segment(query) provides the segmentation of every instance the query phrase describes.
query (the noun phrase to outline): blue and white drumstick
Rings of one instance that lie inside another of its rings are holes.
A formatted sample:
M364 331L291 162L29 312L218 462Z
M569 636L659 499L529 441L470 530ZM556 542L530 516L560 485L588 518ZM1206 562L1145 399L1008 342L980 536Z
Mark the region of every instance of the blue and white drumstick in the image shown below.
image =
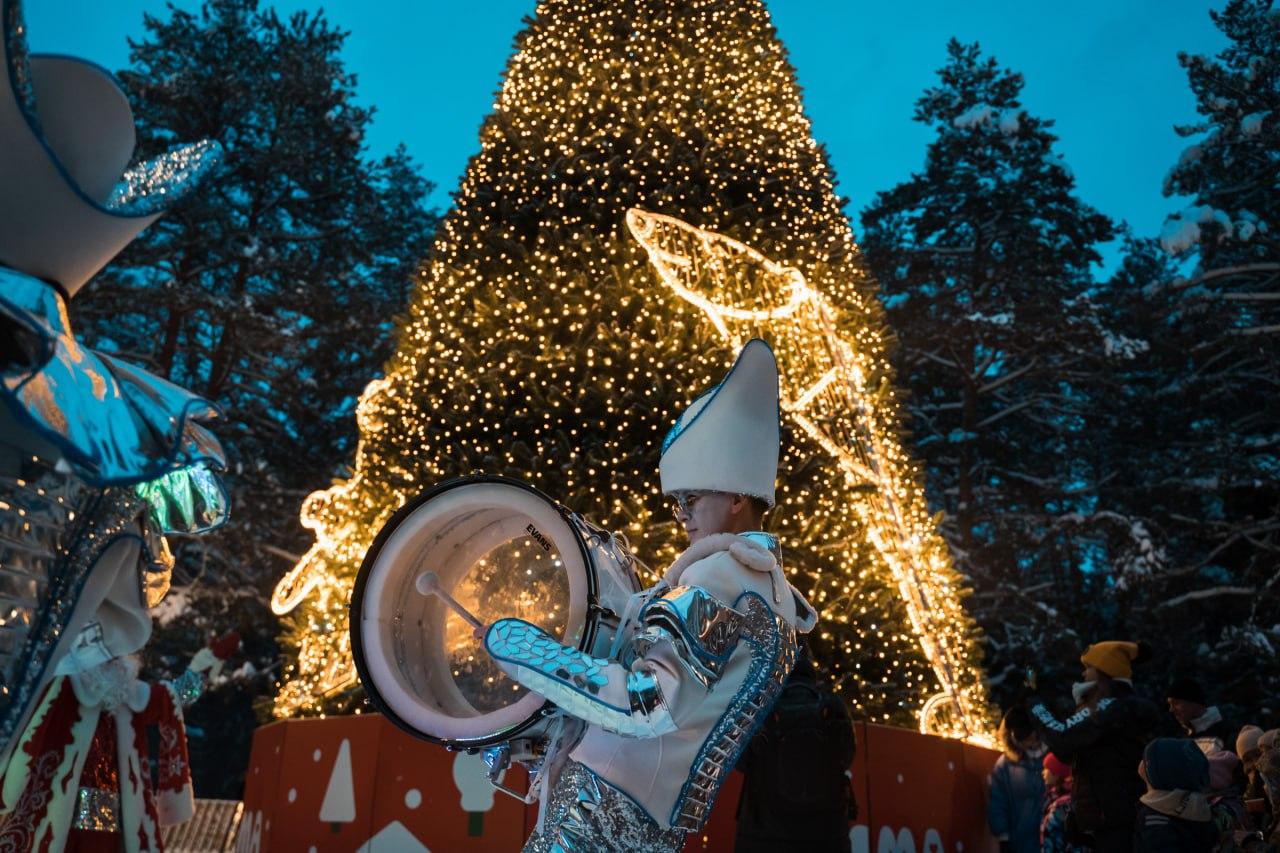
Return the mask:
M415 588L421 595L433 595L437 597L461 618L472 626L478 637L485 632L485 625L447 592L440 584L438 574L433 571L425 571L415 580Z

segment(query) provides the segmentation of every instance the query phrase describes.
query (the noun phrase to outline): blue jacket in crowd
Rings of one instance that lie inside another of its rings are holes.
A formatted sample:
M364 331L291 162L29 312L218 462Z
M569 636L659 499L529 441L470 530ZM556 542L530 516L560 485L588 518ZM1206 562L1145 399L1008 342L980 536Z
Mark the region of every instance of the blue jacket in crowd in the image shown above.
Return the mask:
M989 778L987 817L989 828L997 838L1007 838L1010 853L1040 853L1040 825L1042 820L1044 788L1041 759L1023 755L1019 758L1010 758L1019 754L1006 749L1006 753L998 759Z

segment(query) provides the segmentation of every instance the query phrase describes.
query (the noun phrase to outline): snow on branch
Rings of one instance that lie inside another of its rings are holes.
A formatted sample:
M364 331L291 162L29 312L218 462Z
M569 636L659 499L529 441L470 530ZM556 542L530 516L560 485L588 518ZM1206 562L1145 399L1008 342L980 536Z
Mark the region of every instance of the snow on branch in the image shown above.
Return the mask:
M1271 262L1267 263L1243 264L1208 270L1189 279L1180 279L1173 282L1170 286L1179 290L1190 288L1208 281L1232 275L1268 272L1280 272L1280 263Z
M1245 336L1266 335L1280 333L1280 325L1269 325L1265 326L1260 326L1252 327L1236 330L1232 333L1238 336Z
M1175 607L1190 602L1225 595L1238 595L1251 596L1257 593L1257 587L1219 586L1206 589L1192 591L1165 601L1158 605L1155 609L1160 610Z
M1185 253L1200 243L1204 235L1201 226L1213 223L1219 227L1217 238L1219 243L1232 238L1246 243L1259 233L1267 233L1269 226L1255 214L1247 210L1238 211L1234 221L1228 212L1214 207L1209 204L1191 206L1167 218L1161 230L1160 241L1166 252L1174 256ZM1219 197L1226 193L1220 189L1212 194Z
M1004 136L1015 135L1021 130L1021 122L1025 113L1022 109L1014 108L999 110L990 104L979 103L952 119L952 126L962 130L985 126L995 126Z

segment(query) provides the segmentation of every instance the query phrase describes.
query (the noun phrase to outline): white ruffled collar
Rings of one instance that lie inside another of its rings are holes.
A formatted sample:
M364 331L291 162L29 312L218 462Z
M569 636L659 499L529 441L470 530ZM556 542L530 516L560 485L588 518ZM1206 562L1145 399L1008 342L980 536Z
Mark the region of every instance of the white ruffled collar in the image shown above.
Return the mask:
M125 706L136 713L142 711L149 701L150 686L137 679L138 663L132 658L114 658L97 666L69 675L73 690L79 703L83 706L113 712Z

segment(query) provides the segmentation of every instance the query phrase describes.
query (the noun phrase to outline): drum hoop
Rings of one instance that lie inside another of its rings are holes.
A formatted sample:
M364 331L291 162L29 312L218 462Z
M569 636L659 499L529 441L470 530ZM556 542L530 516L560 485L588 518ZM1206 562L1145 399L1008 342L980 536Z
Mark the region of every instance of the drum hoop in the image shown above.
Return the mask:
M377 711L398 728L415 737L453 749L478 747L513 739L553 712L555 707L550 701L545 701L538 711L506 732L499 741L491 737L442 739L416 729L396 714L373 685L366 663L360 629L363 600L369 574L386 542L408 516L437 496L458 487L483 483L508 485L533 493L554 507L566 524L573 530L585 571L587 586L587 611L584 615L582 637L578 645L579 650L589 650L593 645L598 628L593 612L599 607L599 591L594 569L595 565L574 514L541 490L522 480L501 475L481 474L453 478L440 483L408 501L383 525L367 551L356 577L348 610L348 629L353 659L361 685Z

